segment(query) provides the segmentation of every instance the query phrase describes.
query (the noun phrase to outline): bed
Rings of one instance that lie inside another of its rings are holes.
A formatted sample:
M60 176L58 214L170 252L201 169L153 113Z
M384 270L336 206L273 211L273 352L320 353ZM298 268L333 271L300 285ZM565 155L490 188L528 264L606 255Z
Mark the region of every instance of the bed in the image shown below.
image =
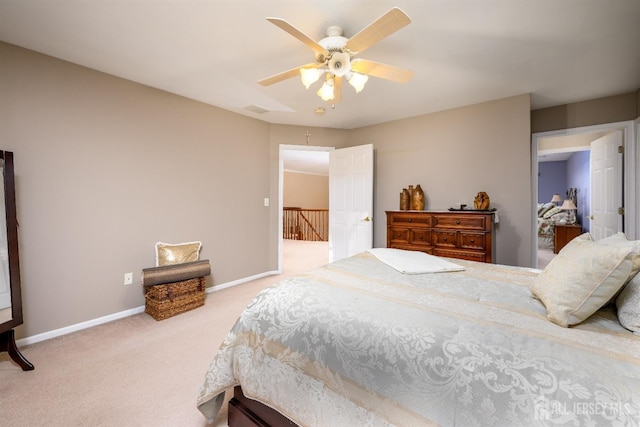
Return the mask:
M249 421L257 425L296 423L304 426L371 425L376 426L473 425L605 425L638 426L640 422L640 298L640 279L633 274L640 268L640 244L626 251L612 244L614 271L592 288L583 291L599 300L579 304L578 311L555 307L562 297L545 295L537 286L553 283L578 253L588 245L594 252L588 262L601 262L603 246L581 236L563 249L545 271L535 269L430 257L423 262L443 267L421 269L412 252L393 249L374 249L288 279L261 292L241 315L209 365L198 396L197 407L210 422L222 407L226 391L236 386L235 398L230 402L229 413L242 413L228 423L232 427ZM625 306L624 327L615 302L624 297ZM619 283L601 289L612 274ZM592 305L594 313L579 312L586 305ZM551 318L552 311L560 311L559 318Z
M567 211L563 210L553 203L549 202L548 203L538 204L537 230L539 241L544 244L553 245L554 227L557 224L567 224L569 220Z

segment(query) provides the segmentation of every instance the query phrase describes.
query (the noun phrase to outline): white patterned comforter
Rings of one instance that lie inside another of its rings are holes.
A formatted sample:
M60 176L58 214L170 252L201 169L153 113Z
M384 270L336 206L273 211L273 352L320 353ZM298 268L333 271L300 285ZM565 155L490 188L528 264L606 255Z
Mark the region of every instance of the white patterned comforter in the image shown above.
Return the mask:
M546 320L544 306L530 295L529 284L537 274L537 270L455 260L465 271L418 275L403 275L366 252L284 281L260 293L245 310L211 362L198 397L198 408L212 421L223 402L225 389L241 384L244 394L273 408L303 426L389 425L498 426L561 425L588 426L640 426L640 338L620 326L613 310L602 310L583 323L567 330Z

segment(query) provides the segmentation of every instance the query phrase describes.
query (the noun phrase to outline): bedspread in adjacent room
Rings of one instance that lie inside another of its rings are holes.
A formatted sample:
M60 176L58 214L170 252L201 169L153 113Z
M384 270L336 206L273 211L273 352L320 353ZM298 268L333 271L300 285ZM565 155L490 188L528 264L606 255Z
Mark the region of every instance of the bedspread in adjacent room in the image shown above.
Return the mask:
M569 215L567 211L560 208L552 203L547 203L543 204L539 204L538 207L537 230L538 238L547 240L552 243L554 234L554 226L557 224L565 224L569 223Z
M410 275L402 274L366 252L289 279L261 292L242 314L210 364L198 397L198 408L212 421L221 407L226 389L241 384L244 394L271 407L303 426L368 425L518 426L533 425L640 425L640 338L620 326L613 310L603 309L576 327L563 328L547 320L544 306L532 296L529 287L539 270L455 260L465 271Z

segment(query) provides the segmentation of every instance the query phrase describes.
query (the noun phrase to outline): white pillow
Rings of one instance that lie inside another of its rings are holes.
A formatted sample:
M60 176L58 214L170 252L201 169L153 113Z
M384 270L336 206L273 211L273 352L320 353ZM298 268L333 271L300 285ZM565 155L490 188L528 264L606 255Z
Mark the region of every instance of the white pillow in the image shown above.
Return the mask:
M566 327L580 323L607 303L625 283L631 271L632 264L630 255L632 248L610 246L591 241L588 232L570 241L552 260L534 281L531 287L532 294L540 299L547 309L547 318L558 325Z
M543 214L542 217L544 219L548 219L553 216L557 214L566 213L560 208L562 207L554 206Z
M160 242L156 242L156 266L171 265L197 261L199 260L199 252L202 245L200 241L195 241L193 242L188 242L176 244L172 244Z
M547 203L539 205L538 210L538 217L540 217L540 218L547 212L554 207L555 207L555 204L550 202L547 202Z
M618 314L618 320L622 326L634 332L635 334L640 335L640 275L636 275L624 288L617 298L616 303Z
M630 281L640 270L640 241L632 241L627 239L624 233L618 231L618 233L600 240L597 242L600 244L618 247L631 248L633 252L631 256L632 258L632 270L630 275L627 281Z

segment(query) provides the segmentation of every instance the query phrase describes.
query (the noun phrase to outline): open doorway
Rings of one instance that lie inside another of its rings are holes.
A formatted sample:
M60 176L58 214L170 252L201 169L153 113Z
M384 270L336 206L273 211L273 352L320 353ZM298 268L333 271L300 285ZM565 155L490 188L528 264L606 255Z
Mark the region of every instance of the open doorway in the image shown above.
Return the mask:
M619 135L619 145L623 146L619 169L620 195L605 195L609 201L613 200L617 206L625 207L624 216L620 221L619 231L624 231L628 238L635 239L636 235L634 216L636 203L635 172L636 168L635 159L636 146L633 121L608 124L532 134L532 165L533 247L533 255L532 266L542 268L554 257L555 236L552 231L556 225L549 223L549 218L540 218L551 212L557 212L564 199L568 198L567 190L578 190L576 218L581 232L590 231L590 222L592 217L593 207L591 182L595 180L591 168L591 147L594 141L605 140L613 135ZM567 171L569 165L561 163L570 161L573 156L580 159L584 166L585 158L589 159L589 168L587 174L574 171ZM550 185L541 174L552 174L553 166L563 171L555 175L556 188ZM549 207L553 194L558 194L561 199L553 209ZM550 232L541 234L541 230Z
M542 269L552 260L559 248L555 246L565 244L564 240L589 231L589 222L587 217L590 211L591 178L590 173L590 146L592 141L605 135L605 131L600 133L560 136L541 138L538 145L538 181L537 204L537 266ZM556 230L562 233L556 240ZM565 209L571 206L575 206L575 210Z
M329 254L329 242L316 239L310 241L304 239L299 229L290 230L290 225L285 226L284 209L298 209L315 212L327 209L328 216L329 198L329 153L334 147L313 146L281 145L279 157L280 161L279 172L279 250L279 271L288 268L302 268L306 270L328 263ZM288 238L284 238L286 232Z

